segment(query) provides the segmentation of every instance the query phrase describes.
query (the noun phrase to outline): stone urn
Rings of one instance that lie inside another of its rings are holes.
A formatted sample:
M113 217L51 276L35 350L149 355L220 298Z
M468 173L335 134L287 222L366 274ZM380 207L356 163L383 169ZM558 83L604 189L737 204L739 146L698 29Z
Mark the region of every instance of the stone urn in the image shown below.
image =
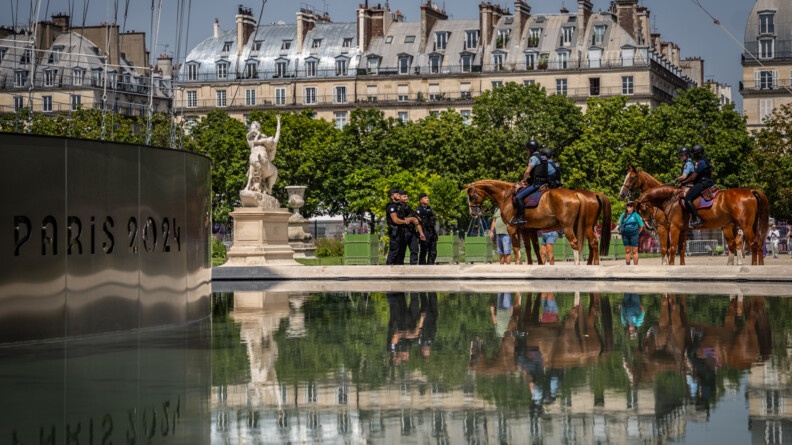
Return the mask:
M304 194L307 186L285 186L288 196L288 205L293 209L293 213L289 219L289 232L288 230L289 243L295 252L294 258L311 258L314 256L315 246L311 234L305 232L308 229L309 221L300 214L299 210L304 204Z

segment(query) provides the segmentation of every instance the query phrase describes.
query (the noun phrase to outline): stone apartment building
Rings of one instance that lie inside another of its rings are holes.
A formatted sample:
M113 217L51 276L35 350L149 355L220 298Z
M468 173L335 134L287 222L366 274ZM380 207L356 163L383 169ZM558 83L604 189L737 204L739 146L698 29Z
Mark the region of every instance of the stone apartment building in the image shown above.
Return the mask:
M148 108L149 96L153 95L153 112L169 111L172 100L171 86L172 59L168 56L161 56L154 70L153 80L154 90L150 92L149 52L145 45L145 32L120 32L118 25L104 23L97 26L72 26L69 15L55 14L50 21L39 22L33 29L0 28L0 113L11 113L30 107L36 113L66 113L82 108L104 109L128 116L144 116Z
M792 103L792 4L787 0L757 0L747 20L744 41L746 52L742 55L743 80L740 85L740 92L743 97L743 109L750 130L762 129L764 121L774 109L782 105Z
M212 35L191 50L180 70L175 100L176 114L191 121L216 108L226 109L230 115L241 119L255 109L294 111L311 108L317 116L343 127L355 106L375 106L388 116L412 121L449 108L469 117L475 97L506 82L541 84L550 93L567 95L583 108L588 97L630 96L630 102L655 106L671 100L677 91L698 84L681 65L679 47L650 31L650 12L635 0L615 0L608 11L595 12L590 0L578 0L576 13L563 9L557 14L534 13L524 0L515 0L513 12L485 1L479 5L479 20L450 20L445 12L429 0L420 6L420 21L408 22L400 11L391 11L387 5L370 6L368 1L357 10L357 22L333 23L328 16L301 8L295 24L258 25L249 8L239 7L235 28L223 32L216 21ZM703 60L691 64L703 72Z

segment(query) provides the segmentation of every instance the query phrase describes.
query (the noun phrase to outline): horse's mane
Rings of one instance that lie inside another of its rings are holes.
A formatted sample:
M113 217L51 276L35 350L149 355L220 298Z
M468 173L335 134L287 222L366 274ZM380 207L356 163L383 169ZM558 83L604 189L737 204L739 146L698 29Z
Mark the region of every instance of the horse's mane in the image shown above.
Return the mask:
M639 177L643 176L647 182L656 182L658 185L654 187L656 187L662 184L662 183L653 176L647 172L639 168L634 169L637 173Z
M476 181L465 186L466 189L474 186L479 187L488 187L490 186L507 188L513 186L514 184L509 182L491 179L485 179L483 180Z

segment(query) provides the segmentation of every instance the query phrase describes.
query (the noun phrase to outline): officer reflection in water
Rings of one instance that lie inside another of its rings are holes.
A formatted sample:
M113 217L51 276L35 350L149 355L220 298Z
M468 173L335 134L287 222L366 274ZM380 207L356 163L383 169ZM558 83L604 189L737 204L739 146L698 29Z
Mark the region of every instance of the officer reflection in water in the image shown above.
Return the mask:
M421 355L427 359L430 355L437 327L436 323L438 313L436 293L411 293L408 304L406 292L393 292L387 294L390 311L387 339L387 346L390 356L390 361L393 366L399 366L409 359L412 345L417 342L421 347Z

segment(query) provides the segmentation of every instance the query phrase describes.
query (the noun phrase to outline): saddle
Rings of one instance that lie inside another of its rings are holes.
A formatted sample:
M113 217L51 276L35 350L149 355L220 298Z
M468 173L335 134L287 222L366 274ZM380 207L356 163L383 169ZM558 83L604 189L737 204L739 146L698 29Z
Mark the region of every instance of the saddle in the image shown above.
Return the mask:
M698 209L706 209L711 207L714 199L717 195L720 190L716 184L710 187L703 190L700 197L693 201L693 205ZM680 198L680 205L684 207L684 198Z
M538 189L524 198L524 208L527 209L536 208L539 204L541 197L544 193L550 189L549 184L545 183ZM513 201L516 202L516 193L524 187L515 184L514 193L512 196Z

